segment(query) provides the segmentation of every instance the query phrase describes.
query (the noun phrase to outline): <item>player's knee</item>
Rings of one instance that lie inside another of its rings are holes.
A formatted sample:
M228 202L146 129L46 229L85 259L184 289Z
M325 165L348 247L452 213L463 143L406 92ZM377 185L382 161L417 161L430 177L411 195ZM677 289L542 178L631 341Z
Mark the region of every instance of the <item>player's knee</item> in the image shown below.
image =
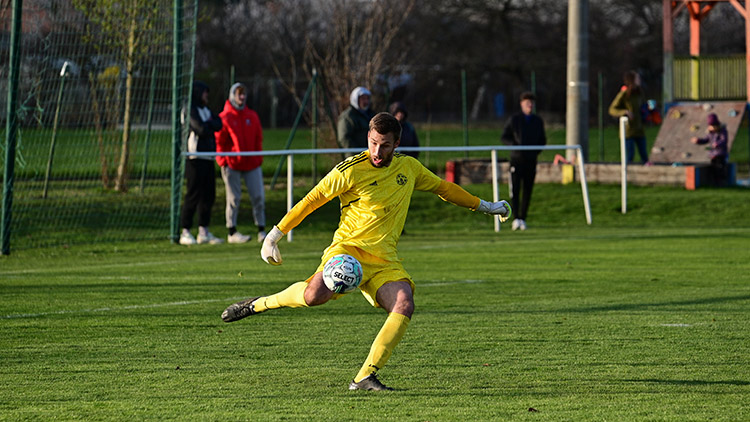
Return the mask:
M314 306L321 305L325 303L330 300L333 296L333 292L326 287L322 282L317 282L314 278L308 285L304 293L304 297L305 301L308 306Z
M414 303L413 298L409 296L410 297L399 297L392 309L392 312L398 313L410 318L413 314L415 307Z

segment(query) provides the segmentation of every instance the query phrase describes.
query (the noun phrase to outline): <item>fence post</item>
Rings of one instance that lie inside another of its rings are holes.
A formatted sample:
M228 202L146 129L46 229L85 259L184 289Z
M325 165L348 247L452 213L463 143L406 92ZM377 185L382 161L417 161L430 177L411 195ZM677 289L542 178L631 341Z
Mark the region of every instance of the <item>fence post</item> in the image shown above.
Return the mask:
M22 17L22 0L12 0L12 16L10 40L8 88L6 119L6 139L2 213L1 232L1 251L3 255L10 255L10 244L12 204L15 157L18 123L16 118L17 96L17 91L19 80L19 68L20 56L19 47Z
M626 116L621 116L619 122L621 168L621 210L622 214L627 214L627 165L626 144L625 140L626 134L626 127L628 120Z
M60 73L60 81L54 118L53 123L53 127L47 164L43 188L43 198L46 199L48 195L48 188L49 180L51 176L58 129L60 113L64 90L65 79L69 62L65 60Z
M318 92L317 83L312 90L311 106L312 118L312 126L311 139L312 149L317 149L318 147L317 135L318 123L318 98L317 94ZM317 181L317 154L312 154L312 184L314 185ZM317 79L317 70L313 69L314 78Z
M467 93L466 72L463 68L461 71L461 84L462 106L463 139L464 145L467 148L469 144L468 137L468 131L467 108ZM465 158L468 158L468 150L465 153Z
M288 154L287 157L287 213L291 210L293 206L293 176L294 158L294 154ZM287 234L287 241L292 243L293 237L293 230L290 230Z
M177 243L179 238L179 228L180 200L182 184L182 158L181 154L182 144L182 128L180 116L182 110L180 90L180 71L182 67L182 40L181 36L182 30L182 0L173 0L173 46L172 69L172 160L171 187L170 238L173 243Z
M599 158L601 162L604 162L604 147L603 124L603 76L601 70L598 74L598 126L599 148Z
M584 159L582 151L582 147L579 146L576 150L577 161L579 168L579 176L581 185L587 224L591 225L592 221L591 210L589 196L587 186L587 181L585 171L585 166Z
M497 154L497 150L492 149L491 154L492 178L493 198L493 202L499 201L498 163ZM500 216L493 216L495 233L500 231Z

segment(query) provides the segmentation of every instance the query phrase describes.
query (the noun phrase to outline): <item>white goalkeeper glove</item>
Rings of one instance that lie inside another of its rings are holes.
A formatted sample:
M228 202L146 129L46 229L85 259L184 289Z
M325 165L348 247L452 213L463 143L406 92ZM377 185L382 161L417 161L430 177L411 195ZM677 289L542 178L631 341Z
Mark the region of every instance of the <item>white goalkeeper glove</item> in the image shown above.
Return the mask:
M278 247L278 243L285 234L275 225L272 230L268 233L263 242L261 250L261 258L267 263L273 265L282 265L282 258Z
M512 212L510 206L507 201L503 200L496 202L488 202L480 199L480 203L478 207L477 206L477 211L483 212L487 214L494 215L498 215L501 222L507 221L510 217Z

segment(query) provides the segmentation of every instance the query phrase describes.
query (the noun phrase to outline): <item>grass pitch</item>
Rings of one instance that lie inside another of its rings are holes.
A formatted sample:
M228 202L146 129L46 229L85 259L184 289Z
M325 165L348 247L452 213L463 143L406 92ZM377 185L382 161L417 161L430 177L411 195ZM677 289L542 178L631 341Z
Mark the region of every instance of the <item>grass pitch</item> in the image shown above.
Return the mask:
M307 277L315 267L336 223L336 207L321 208L296 230L294 242L280 244L285 264L274 268L260 261L258 244L185 247L157 242L18 251L0 261L0 420L212 420L467 421L528 420L561 421L690 421L750 419L750 352L750 261L747 249L750 234L748 191L738 189L686 191L672 188L630 188L629 214L620 215L617 187L591 185L594 226L586 226L578 187L540 184L534 194L528 232L493 232L490 218L453 207L430 195L416 195L399 251L417 284L415 315L405 336L380 376L395 392L349 392L346 385L356 373L385 317L356 292L318 308L277 310L226 325L218 317L226 305L252 294L270 294ZM468 189L487 197L488 187L475 186Z

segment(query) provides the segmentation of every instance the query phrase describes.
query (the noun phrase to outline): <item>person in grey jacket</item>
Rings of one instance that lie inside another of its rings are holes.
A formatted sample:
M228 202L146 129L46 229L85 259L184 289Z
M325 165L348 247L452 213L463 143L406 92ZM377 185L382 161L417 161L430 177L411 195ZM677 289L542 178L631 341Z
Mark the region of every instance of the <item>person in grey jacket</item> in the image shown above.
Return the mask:
M367 88L360 86L354 89L350 95L350 106L339 116L338 120L337 129L338 143L341 148L356 148L367 149L367 133L369 129L369 123L374 114L370 109L371 93Z

